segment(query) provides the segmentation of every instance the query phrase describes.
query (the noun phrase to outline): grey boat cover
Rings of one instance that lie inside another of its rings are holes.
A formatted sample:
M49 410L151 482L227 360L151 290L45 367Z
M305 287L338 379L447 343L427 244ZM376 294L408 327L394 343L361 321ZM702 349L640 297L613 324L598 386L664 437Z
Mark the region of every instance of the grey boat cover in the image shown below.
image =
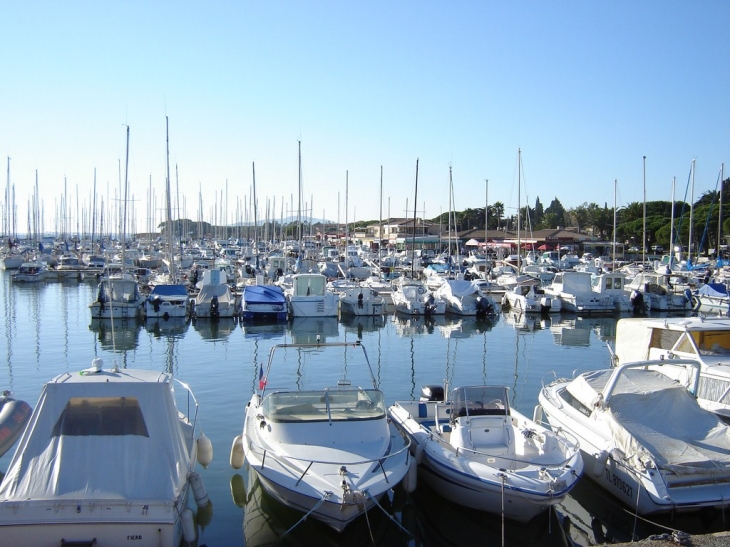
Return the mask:
M173 502L187 483L187 475L194 464L192 444L188 445L178 414L169 375L147 370L126 369L118 372L103 370L99 372L65 373L46 384L0 487L0 504L7 501L58 500L143 500ZM193 436L191 427L186 434Z
M643 369L628 369L623 372L605 408L595 410L593 416L607 426L612 434L615 448L619 449L630 463L641 469L653 462L657 468L671 471L677 474L707 474L730 475L730 428L713 413L700 407L693 396L681 385L659 371ZM600 370L580 375L567 386L568 391L583 404L592 410L600 400L600 394L614 370Z

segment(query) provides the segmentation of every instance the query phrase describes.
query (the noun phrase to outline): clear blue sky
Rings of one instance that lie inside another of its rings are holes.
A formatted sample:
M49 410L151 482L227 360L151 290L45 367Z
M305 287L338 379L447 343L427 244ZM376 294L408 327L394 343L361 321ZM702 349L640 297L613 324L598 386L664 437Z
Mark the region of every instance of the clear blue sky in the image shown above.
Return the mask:
M134 198L136 229L146 231L150 182L162 209L165 177L165 115L169 116L173 192L176 166L187 218L197 219L200 208L208 222L227 194L228 222L250 197L255 163L259 220L269 213L278 218L297 208L298 182L297 140L302 146L303 196L314 217L345 221L346 172L349 176L348 221L380 217L380 173L383 168L382 217L413 215L417 158L419 162L417 215L431 218L449 209L449 166L453 169L454 209L461 210L501 201L511 215L517 206L517 150L522 149L522 202L549 204L556 196L566 209L590 202L614 206L614 178L618 181L618 206L643 199L643 155L646 159L646 200L670 200L673 176L677 179L676 198L683 199L693 158L695 162L695 198L715 189L722 162L730 177L730 4L727 0L582 2L576 1L350 2L328 1L253 2L33 1L0 4L0 160L10 156L10 182L14 184L20 232L25 232L36 170L46 230L53 230L65 182L71 215L89 208L95 168L98 200L111 201L124 171L125 124L130 126L129 192Z

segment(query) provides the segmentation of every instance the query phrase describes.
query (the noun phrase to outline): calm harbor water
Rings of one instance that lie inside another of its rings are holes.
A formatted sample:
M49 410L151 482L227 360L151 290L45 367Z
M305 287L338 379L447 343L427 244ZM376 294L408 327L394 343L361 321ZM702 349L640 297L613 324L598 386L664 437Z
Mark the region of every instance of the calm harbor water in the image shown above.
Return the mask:
M217 323L153 320L142 322L91 321L88 306L95 296L93 283L46 282L35 287L11 283L8 272L0 271L0 299L4 315L0 347L0 386L34 406L44 383L58 374L87 368L94 357L102 357L106 365L168 371L191 387L200 404L199 420L214 446L214 461L201 475L213 504L212 514L199 516L204 525L198 542L209 546L312 545L463 545L477 543L515 545L566 545L566 539L559 522L569 529L568 536L581 546L629 539L666 531L636 519L605 496L587 478L551 519L539 519L527 526L508 523L503 527L500 519L447 503L421 485L411 496L398 490L382 507L397 519L398 525L376 508L339 535L308 519L282 540L278 539L302 517L265 496L246 468L236 471L228 465L232 439L241 432L245 407L258 380L258 369L275 343L321 341L325 342L362 340L388 404L398 399L418 398L422 385L448 382L451 386L488 383L510 386L511 405L531 417L541 385L555 377L570 377L576 371L606 368L610 363L606 344L614 339L616 318L585 318L561 315L544 319L504 314L492 320L439 317L427 321L390 315L383 318L306 319L277 325L249 325L230 320ZM670 526L695 533L724 528L721 516L709 514L671 522ZM13 450L0 459L0 471L7 469Z

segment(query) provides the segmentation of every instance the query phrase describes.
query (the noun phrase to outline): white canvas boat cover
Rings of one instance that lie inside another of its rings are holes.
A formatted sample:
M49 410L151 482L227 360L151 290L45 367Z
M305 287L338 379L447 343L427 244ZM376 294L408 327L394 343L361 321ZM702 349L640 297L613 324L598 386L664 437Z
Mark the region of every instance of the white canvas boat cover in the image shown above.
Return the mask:
M448 285L450 289L451 294L456 297L462 297L477 293L477 288L471 281L467 280L446 280L446 283L443 285Z
M0 487L0 503L10 500L68 499L73 500L175 500L186 483L188 473L194 463L186 445L173 394L169 375L147 370L124 370L117 372L103 370L99 372L66 373L45 384L38 403Z
M672 471L678 474L703 474L730 475L730 428L714 414L701 408L684 387L661 372L651 370L629 369L622 374L608 402L608 407L597 415L597 419L603 421L612 432L614 446L620 450L632 464L643 470L645 462L653 461L658 468ZM582 375L568 386L570 393L591 409L599 396L613 370L605 370Z
M225 304L232 303L232 294L229 287L224 284L207 284L202 286L196 298L196 305L202 303L210 302L214 296L217 297L220 304Z

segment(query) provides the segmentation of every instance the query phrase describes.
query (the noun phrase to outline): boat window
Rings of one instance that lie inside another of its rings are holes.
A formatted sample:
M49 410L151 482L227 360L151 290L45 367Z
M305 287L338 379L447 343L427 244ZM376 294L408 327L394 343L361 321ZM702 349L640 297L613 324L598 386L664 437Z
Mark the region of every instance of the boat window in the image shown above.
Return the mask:
M730 331L708 331L692 332L691 334L701 354L711 355L726 354L730 354Z
M273 422L286 423L308 421L344 421L380 419L385 417L385 406L382 392L374 389L346 389L335 388L322 391L280 392L270 394L265 399L263 405L264 414Z
M672 349L682 333L677 331L673 331L666 329L660 328L658 329L652 329L652 333L650 347L655 348L659 348L665 350L670 350Z
M559 391L559 395L566 403L580 412L586 416L591 416L591 410L580 402L580 401L571 394L567 389L562 389L564 390Z
M606 280L605 287L607 289L612 289L613 287L613 278L609 277L605 278L605 282ZM621 287L616 287L619 288Z
M70 398L53 429L53 436L65 435L70 436L100 436L139 435L149 437L148 431L138 401L136 397L91 397L87 398Z
M675 346L674 350L678 352L690 354L697 354L695 343L689 335L690 334L683 334Z

